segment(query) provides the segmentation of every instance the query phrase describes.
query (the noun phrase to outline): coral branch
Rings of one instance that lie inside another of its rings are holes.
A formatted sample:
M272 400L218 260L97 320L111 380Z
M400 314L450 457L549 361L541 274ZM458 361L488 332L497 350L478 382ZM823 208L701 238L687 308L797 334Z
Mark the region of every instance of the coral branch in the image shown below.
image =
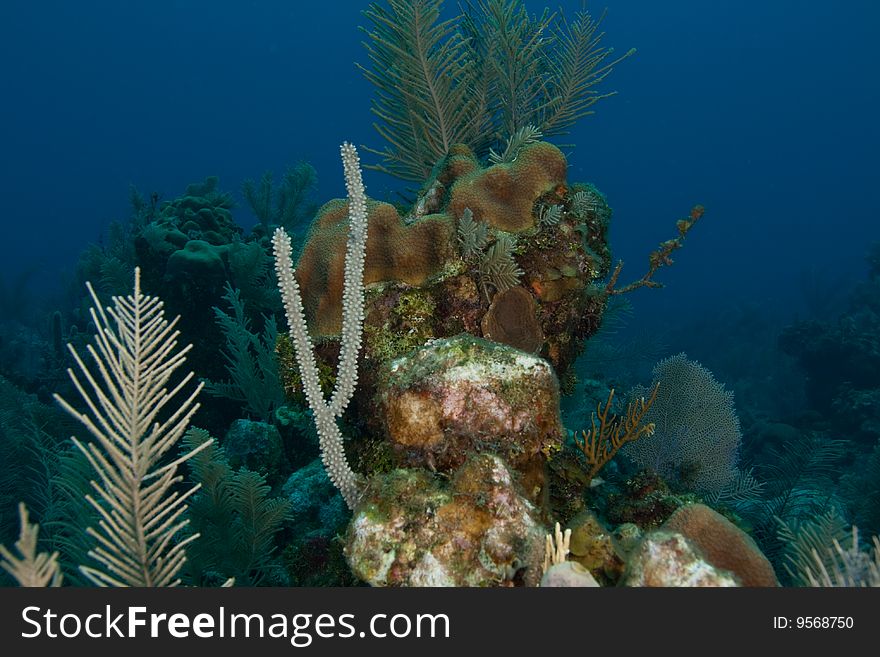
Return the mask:
M364 316L364 289L363 276L368 223L366 198L357 151L353 145L344 142L341 152L348 195L350 225L344 272L342 336L336 385L329 401L325 401L320 385L319 372L313 346L308 332L300 287L294 275L291 241L284 229L279 227L273 235L273 246L276 262L276 272L305 395L309 406L313 412L313 418L320 441L321 457L330 479L340 491L349 508L353 508L360 494L360 480L346 460L342 436L335 419L341 416L353 396L358 380L357 363L362 340Z
M654 386L649 398L642 397L629 403L623 417L610 414L615 391L611 390L604 407L600 404L592 418L592 426L590 430L581 432L581 437L575 436L575 443L585 457L590 469L588 479L592 479L616 454L623 445L636 440L643 436L652 436L655 428L654 423L642 425L642 421L655 400L659 387L659 383Z
M676 224L678 231L678 237L662 242L657 249L649 255L649 268L643 277L621 288L616 287L623 265L623 260L618 262L605 288L605 294L609 296L627 293L641 287L660 288L663 284L653 280L654 275L660 267L671 265L673 261L670 255L682 246L684 239L689 231L703 215L705 211L704 206L698 205L691 210L688 218L678 220Z

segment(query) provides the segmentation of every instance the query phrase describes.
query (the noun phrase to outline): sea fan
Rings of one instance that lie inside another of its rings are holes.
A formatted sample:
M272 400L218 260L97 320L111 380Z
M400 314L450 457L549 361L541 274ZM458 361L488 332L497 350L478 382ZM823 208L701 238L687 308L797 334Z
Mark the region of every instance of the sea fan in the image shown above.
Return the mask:
M750 476L738 483L738 457L742 436L731 392L718 382L710 371L695 361L690 360L682 353L660 361L655 367L653 385L660 383L659 393L644 421L656 423L656 431L651 440L633 442L625 446L624 453L640 467L652 469L665 478L707 496L739 497L744 489L750 489L754 480ZM647 389L637 386L630 394L631 399L646 396Z

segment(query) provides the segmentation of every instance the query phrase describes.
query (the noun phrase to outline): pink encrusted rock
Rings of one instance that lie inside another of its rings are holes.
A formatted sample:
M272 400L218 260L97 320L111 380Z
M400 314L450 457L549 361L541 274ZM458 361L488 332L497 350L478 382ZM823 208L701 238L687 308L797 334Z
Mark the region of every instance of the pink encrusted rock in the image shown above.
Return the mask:
M544 554L545 530L538 520L535 507L520 495L509 471L499 457L481 454L470 459L453 474L451 482L423 470L401 469L373 478L354 513L347 532L345 554L352 571L361 579L374 586L493 586L536 585L540 579Z
M559 385L553 370L547 361L511 347L463 334L449 339L434 340L412 353L391 362L377 396L385 432L395 451L400 465L449 472L462 465L470 453L495 453L520 474L520 482L530 500L537 500L544 486L544 467L548 451L560 445L564 434L559 412Z
M633 587L738 587L740 582L730 573L719 569L707 562L685 537L677 533L658 530L646 535L639 546L632 554L622 581L623 585Z
M573 561L567 561L550 566L543 576L540 583L540 587L598 587L600 586L591 573L578 563Z

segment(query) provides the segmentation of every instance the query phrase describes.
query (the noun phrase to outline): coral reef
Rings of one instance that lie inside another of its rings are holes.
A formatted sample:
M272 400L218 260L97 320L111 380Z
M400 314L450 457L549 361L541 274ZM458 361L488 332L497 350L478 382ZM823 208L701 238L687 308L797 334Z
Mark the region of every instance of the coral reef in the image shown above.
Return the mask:
M708 563L685 537L678 533L663 531L655 531L645 537L630 559L623 580L624 586L637 587L735 587L739 585L735 576Z
M145 289L161 291L168 310L181 315L181 331L194 345L191 357L194 368L203 376L219 381L227 375L223 363L212 350L213 346L223 342L223 335L215 320L214 307L220 306L229 285L240 289L254 319L262 326L261 310L273 310L278 300L276 291L270 299L264 290L268 269L268 260L264 246L257 236L244 237L243 231L235 222L232 215L233 201L229 193L219 191L219 180L210 176L202 183L188 186L183 196L156 205L132 235L134 262L142 268Z
M79 272L98 278L103 291L116 290L135 264L147 289L161 289L169 310L182 312L181 325L164 321L161 301L142 294L137 272L134 296L113 298L113 307L91 311L99 335L92 368L73 349L72 389L84 397L90 413L79 413L62 399L62 408L87 426L97 441L68 454L22 459L28 469L45 468L47 483L65 480L66 494L92 506L58 505L33 482L15 492L42 505L44 534L68 554L36 552L36 528L21 511L20 557L1 549L4 564L18 580L52 584L59 563L98 561L81 572L97 585L218 584L232 577L241 585L333 585L363 583L376 586L769 586L777 582L771 565L746 533L707 506L690 504L699 495L713 505L743 495L751 475L738 469L740 430L730 394L702 367L679 356L659 363L655 383L616 403L610 379L576 385L575 361L599 329L611 300L634 289L660 287L655 278L704 214L700 205L676 224L678 234L652 251L644 276L620 286L622 262L613 269L608 237L612 209L594 185L567 180L570 165L560 148L541 139L567 129L605 95L594 89L619 61L600 42L599 21L582 12L572 24L549 12L533 19L518 1L477 0L457 19L439 23L440 0L390 1L388 11L374 5L365 12L376 28L367 34L369 56L379 67L367 76L380 87L379 130L392 143L377 168L420 182L411 203L395 205L366 198L357 151L350 143L341 148L348 197L321 206L299 250L292 243L313 213L314 169L298 164L274 189L271 174L244 183L243 192L259 224L248 235L232 219L233 200L211 176L167 203L132 192L133 221L114 229L110 245L89 248ZM32 409L0 379L0 420L26 409L21 423L0 422L0 439L31 435L26 444L1 454L54 449ZM879 390L854 377L839 385L832 405L871 434ZM565 430L559 397L579 387L597 415L579 436ZM58 312L40 348L55 351L54 368L62 370L64 331L76 342L89 319L74 312L80 330ZM189 428L200 387L227 401L207 413L214 431ZM169 379L187 353L203 381L176 411L170 408L194 376ZM848 490L871 485L876 458L854 479L842 482ZM863 341L873 319L861 317L844 327ZM73 525L90 526L100 545L68 536ZM637 465L654 467L636 472L616 454L624 448ZM97 469L99 498L83 497ZM802 484L790 497L817 495ZM176 351L178 336L196 345ZM0 289L0 305L16 298ZM289 333L277 330L283 312Z
M392 361L382 379L375 406L386 436L395 450L400 465L449 472L461 466L471 452L490 452L498 455L521 476L521 483L531 500L537 501L544 487L544 468L547 454L560 446L563 431L559 419L559 391L555 375L547 362L526 353L467 335L462 335L450 339L433 341L408 355Z
M372 585L393 586L490 586L536 585L540 579L545 540L544 531L533 505L519 494L511 473L500 458L487 454L473 457L453 473L448 483L422 469L397 470L371 480L349 526L345 552L348 562L357 576Z
M560 150L544 141L523 145L514 162L482 166L465 146L457 146L437 166L411 212L402 217L392 205L367 202L370 233L366 249L364 281L367 288L364 357L373 369L432 338L443 338L466 332L534 352L549 360L560 376L571 366L587 337L597 330L606 299L594 285L611 266L606 234L610 212L602 196L583 186L569 187L565 180L566 162ZM313 338L320 339L329 360L334 350L326 344L340 331L347 211L345 201L331 201L320 210L297 264L296 276L304 295L303 303ZM560 220L552 226L539 221L542 207L559 205ZM594 200L590 204L574 203L581 192ZM486 238L469 235L479 226ZM372 387L368 377L361 387Z
M559 416L559 385L555 374L571 365L587 336L597 328L605 300L592 283L608 272L610 260L606 239L610 211L602 196L590 186L569 187L565 181L566 161L557 147L541 142L524 143L511 161L483 166L468 148L457 145L437 166L411 211L403 216L391 205L367 201L364 207L369 230L364 255L365 296L362 363L355 392L353 422L360 435L346 450L363 466L367 498L419 475L429 487L432 472L449 474L460 483L474 454L493 453L512 471L523 500L546 508L546 461L559 448L564 434ZM295 270L296 289L302 291L304 319L316 347L316 370L306 376L323 386L322 395L345 383L331 374L346 348L346 304L354 298L346 293L350 203L331 200L319 212ZM411 583L425 580L425 563L418 572L393 575L377 574L385 545L362 534L348 542L348 558L356 574L370 583ZM446 566L429 574L443 581L490 581L475 553L463 551L450 576ZM285 388L295 400L305 392L301 361L282 339L278 351ZM416 541L425 552L439 539L410 523L415 539L381 524L390 541ZM355 513L350 530L364 524L369 504L353 491L347 498ZM494 483L484 477L473 480L481 498L492 497ZM391 513L417 516L426 510L418 505L412 509L396 509ZM423 469L404 475L392 466ZM546 220L547 207L554 207L552 222Z
M858 285L849 298L847 307L838 317L820 321L812 320L797 323L785 329L779 337L779 345L782 351L794 357L806 375L806 389L808 401L811 407L830 419L834 426L854 439L870 446L880 439L880 276L872 268L868 280Z
M787 443L775 455L776 469L784 475L798 471L788 466L793 453L801 463L818 465L809 469L806 484L801 483L788 515L780 514L791 528L807 523L820 514L831 511L838 512L870 535L880 532L880 266L880 243L868 249L868 278L856 285L848 295L836 294L843 303L825 308L819 319L796 322L783 330L777 339L780 350L792 357L805 379L805 389L809 410L793 420L802 436Z

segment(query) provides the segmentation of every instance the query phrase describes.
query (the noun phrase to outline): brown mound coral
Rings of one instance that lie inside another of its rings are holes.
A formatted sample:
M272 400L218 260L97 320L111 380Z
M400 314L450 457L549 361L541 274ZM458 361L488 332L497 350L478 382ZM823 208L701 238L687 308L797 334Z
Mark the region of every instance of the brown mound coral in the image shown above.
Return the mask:
M559 186L565 186L567 164L564 156L558 148L546 142L539 142L522 147L514 162L494 165L482 170L477 170L457 180L450 191L448 212L459 218L467 207L472 211L475 219L483 221L496 228L510 232L519 232L533 227L535 223L533 208L538 198Z
M772 566L752 538L728 520L710 508L702 504L693 504L678 508L667 521L662 529L681 534L700 550L710 564L717 568L733 572L745 587L776 587L778 583Z
M540 354L563 376L580 351L584 339L597 329L606 297L590 293L594 283L608 271L607 221L610 211L600 194L591 192L590 203L578 202L590 186L569 186L565 179L567 165L563 154L554 145L538 142L521 147L513 162L483 166L466 146L456 146L437 165L412 208L406 214L385 203L368 202L369 229L364 280L367 285L363 390L375 387L370 373L378 372L389 360L403 355L432 338L444 338L465 332ZM347 234L347 201L337 200L326 204L318 214L295 273L303 289L305 311L313 337L333 338L340 330L342 285ZM470 254L461 251L462 217L468 215L486 234ZM554 206L560 215L555 222L542 222L537 218ZM492 257L500 242L511 246L505 259ZM361 396L363 404L371 403L369 392Z
M369 202L368 207L369 234L367 243L364 276L364 284L386 281L398 281L417 286L422 284L441 269L446 261L456 255L454 244L454 223L446 215L432 215L405 226L392 204ZM343 279L348 222L348 201L334 200L324 205L319 212L297 266L296 275L303 291L303 301L312 334L323 336L338 334L341 326Z

